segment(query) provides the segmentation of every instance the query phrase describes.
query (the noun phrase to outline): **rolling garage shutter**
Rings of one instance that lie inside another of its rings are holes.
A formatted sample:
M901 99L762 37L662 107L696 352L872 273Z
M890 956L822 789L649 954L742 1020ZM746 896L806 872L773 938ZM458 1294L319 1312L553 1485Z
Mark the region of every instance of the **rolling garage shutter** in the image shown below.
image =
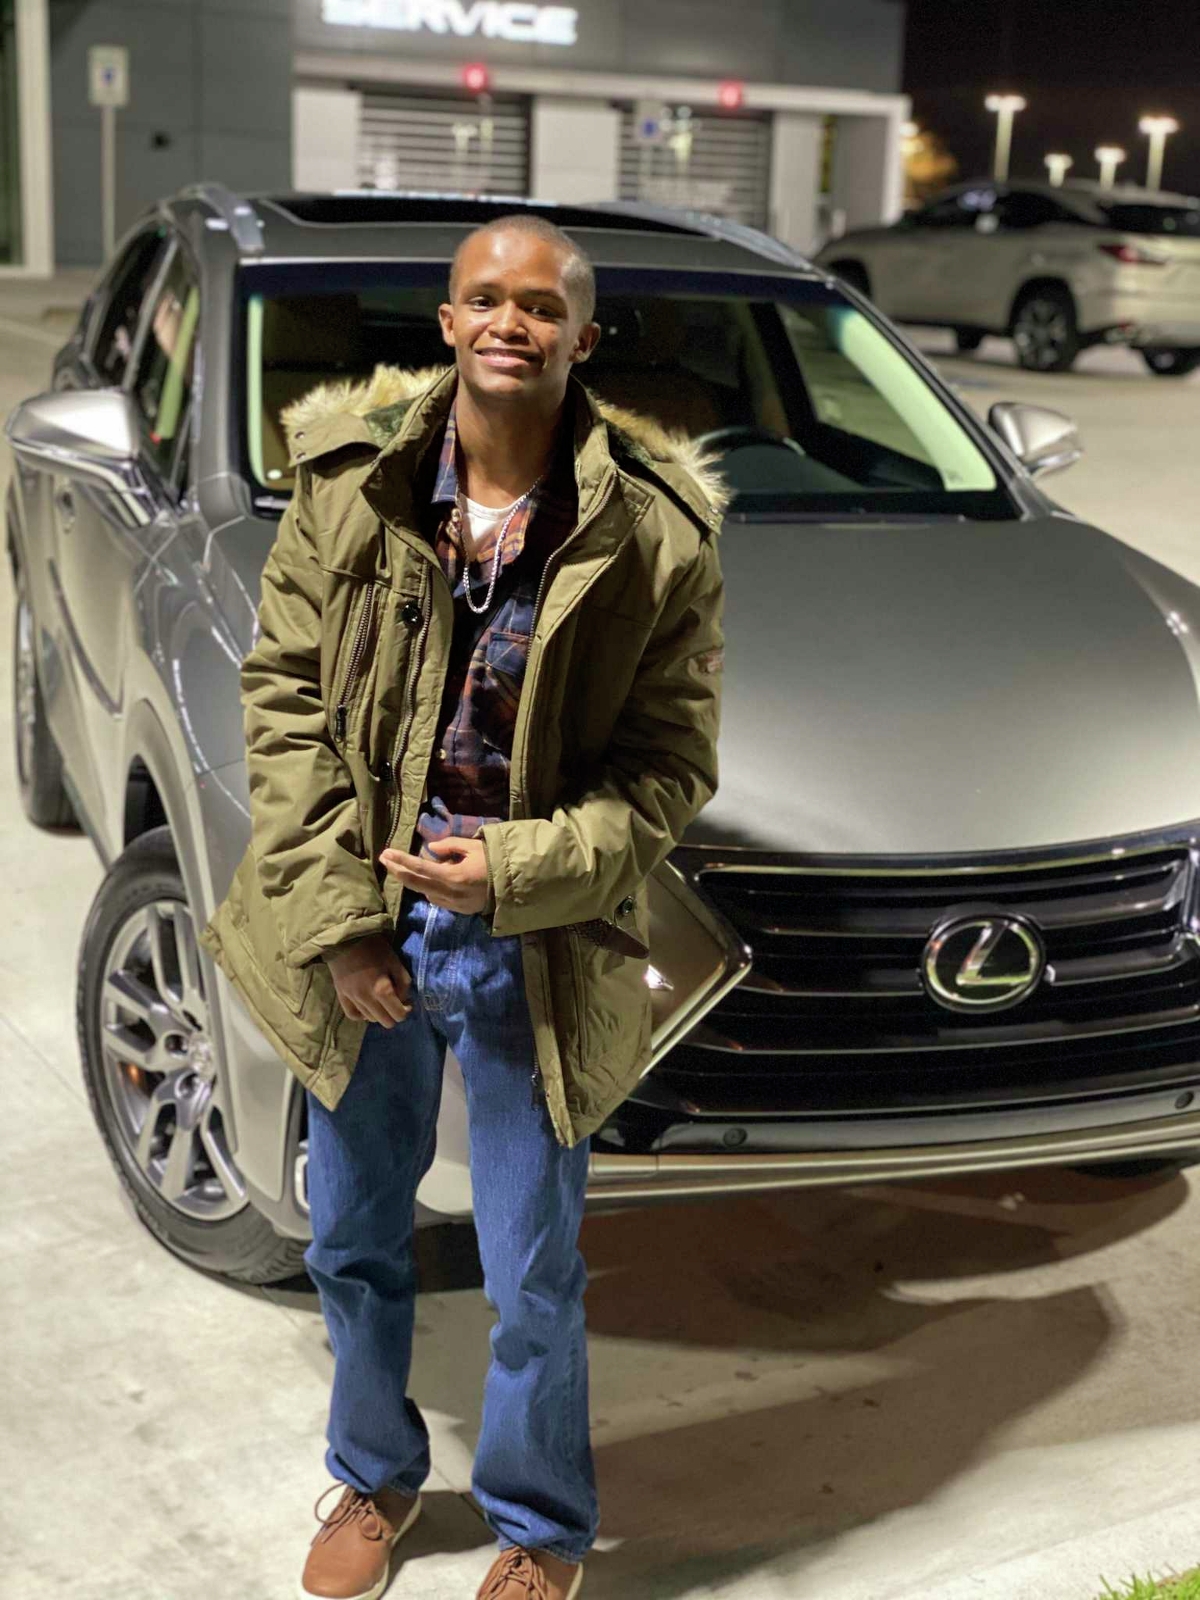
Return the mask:
M700 209L763 229L768 223L771 126L769 117L700 111L690 117L690 150L677 148L670 140L653 145L637 142L637 110L630 106L622 112L621 135L620 193L621 199Z
M358 148L358 180L366 188L481 194L525 195L528 185L528 113L526 100L490 97L490 105L470 96L362 93Z

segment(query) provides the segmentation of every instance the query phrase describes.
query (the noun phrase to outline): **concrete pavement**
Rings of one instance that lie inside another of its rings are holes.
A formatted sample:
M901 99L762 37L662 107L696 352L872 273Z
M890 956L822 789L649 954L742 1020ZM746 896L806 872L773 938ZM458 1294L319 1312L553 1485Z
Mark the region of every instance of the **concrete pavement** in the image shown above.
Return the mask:
M593 1428L605 1522L585 1591L596 1600L674 1600L694 1596L846 1600L1085 1600L1132 1570L1183 1568L1200 1559L1200 1400L1189 1380L1200 1329L1200 1257L1194 1176L1114 1180L1053 1169L997 1177L707 1202L588 1219ZM185 1269L146 1235L125 1207L83 1100L72 1017L78 939L101 870L82 836L40 834L21 819L12 766L10 650L0 653L0 1097L0 1324L6 1381L0 1448L3 1600L223 1600L290 1595L311 1531L310 1505L324 1484L322 1435L332 1364L314 1294L303 1282L270 1291L241 1289ZM1079 415L1090 456L1053 484L1065 503L1200 580L1196 535L1198 383L1152 380L1127 353L1098 352L1068 378L1031 378L1011 371L1003 346L986 346L979 359L945 362L976 406L1003 397L1042 399ZM445 1600L471 1596L491 1557L487 1531L466 1496L490 1317L468 1252L445 1249L428 1239L413 1388L433 1426L435 1471L425 1519L389 1594ZM51 296L16 304L0 285L0 409L47 382ZM11 637L11 585L0 580L0 636Z

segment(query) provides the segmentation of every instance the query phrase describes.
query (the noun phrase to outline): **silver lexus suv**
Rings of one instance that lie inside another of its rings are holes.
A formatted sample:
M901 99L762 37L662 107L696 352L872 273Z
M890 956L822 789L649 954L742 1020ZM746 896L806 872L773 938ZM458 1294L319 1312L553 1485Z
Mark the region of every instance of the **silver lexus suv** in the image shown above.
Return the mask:
M1059 509L1033 477L1070 464L1079 451L1070 423L1051 411L998 403L985 427L861 297L768 238L714 220L610 205L553 211L596 260L602 340L587 373L597 393L699 438L720 455L734 495L722 534L727 652L718 793L650 884L654 1060L591 1145L591 1203L1009 1168L1030 1163L1162 1159L1200 1144L1200 593L1181 578ZM164 200L125 237L54 362L51 389L16 408L5 429L17 463L2 512L15 608L15 760L26 817L37 826L85 828L107 870L80 937L77 1018L83 1073L100 1135L146 1226L189 1262L265 1282L297 1271L307 1235L305 1096L197 940L251 833L238 668L254 637L261 570L292 487L280 408L322 384L348 404L378 363L417 368L445 358L434 313L463 232L515 203L368 193L235 196L208 186ZM462 1078L448 1059L435 1162L419 1194L428 1215L466 1217L471 1207Z
M1021 366L1037 371L1066 371L1089 344L1116 343L1138 348L1152 374L1183 377L1200 366L1200 199L1129 187L1106 190L1084 180L1053 188L1049 184L979 181L957 185L889 227L859 230L829 242L816 258L873 300L885 314L901 322L951 327L961 351L975 351L987 334L1012 337Z

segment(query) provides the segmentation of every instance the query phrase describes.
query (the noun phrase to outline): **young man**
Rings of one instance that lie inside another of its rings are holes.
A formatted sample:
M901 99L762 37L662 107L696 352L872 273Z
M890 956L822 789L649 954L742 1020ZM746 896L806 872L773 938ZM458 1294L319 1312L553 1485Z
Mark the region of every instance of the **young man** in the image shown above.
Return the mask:
M453 1049L466 1083L474 1212L495 1327L472 1490L501 1548L478 1594L488 1600L574 1600L598 1522L588 1423L583 1262L578 1249L591 1135L635 1083L649 1055L646 879L716 788L721 583L715 541L722 495L686 441L598 403L572 375L597 346L592 266L569 237L541 218L519 215L476 230L459 247L440 320L455 366L442 374L379 368L366 385L323 388L287 413L297 484L263 574L259 638L242 665L253 838L228 897L201 936L308 1091L311 1240L305 1259L319 1291L336 1363L325 1461L342 1492L313 1539L300 1585L303 1596L371 1600L387 1586L391 1548L413 1523L430 1464L427 1428L407 1389L414 1316L414 1194L433 1157L444 1050Z

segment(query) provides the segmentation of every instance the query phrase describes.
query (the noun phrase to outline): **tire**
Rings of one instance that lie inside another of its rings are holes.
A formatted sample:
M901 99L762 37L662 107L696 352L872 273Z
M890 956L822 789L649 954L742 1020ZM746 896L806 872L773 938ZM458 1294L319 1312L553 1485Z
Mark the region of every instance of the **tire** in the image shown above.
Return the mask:
M76 1021L84 1082L93 1115L110 1158L140 1220L160 1243L193 1267L256 1285L278 1281L302 1272L305 1241L280 1236L250 1202L228 1148L194 924L167 827L140 836L114 861L93 901L82 938L76 996Z
M972 328L959 327L954 330L957 350L962 353L974 353L980 348L985 337L984 330Z
M1143 349L1141 353L1146 366L1153 375L1163 377L1183 377L1189 375L1200 367L1200 349Z
M62 758L46 719L37 666L36 625L24 570L20 565L16 568L13 626L12 684L13 702L14 763L22 808L29 821L41 828L78 827L78 822L62 779Z
M1012 334L1019 364L1027 370L1042 372L1066 372L1072 367L1082 347L1073 299L1065 288L1051 284L1026 290L1019 299L1013 313Z
M852 288L867 298L871 298L870 280L866 269L860 262L849 260L832 264L831 270Z

